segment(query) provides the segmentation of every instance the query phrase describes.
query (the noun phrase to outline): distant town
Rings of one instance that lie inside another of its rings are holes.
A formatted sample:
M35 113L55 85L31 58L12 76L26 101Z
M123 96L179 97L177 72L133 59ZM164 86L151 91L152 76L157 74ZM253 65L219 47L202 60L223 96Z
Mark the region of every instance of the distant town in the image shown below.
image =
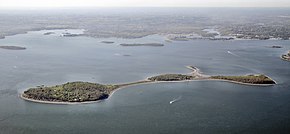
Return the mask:
M131 9L137 13L131 14L126 14L124 10L115 11L99 10L97 12L93 10L85 11L81 10L61 10L49 13L43 12L44 11L34 12L30 11L18 12L11 15L5 10L0 13L1 20L0 33L0 40L7 36L24 33L31 31L55 29L64 29L68 28L73 29L84 29L85 31L83 35L75 34L64 34L65 37L81 36L100 37L138 38L154 34L158 34L166 36L169 40L182 41L197 39L222 40L245 39L266 40L270 39L283 40L289 40L290 34L289 12L286 10L276 10L274 13L272 10L258 9L257 10L263 10L263 14L258 12L254 14L241 10L221 9L213 9L209 10L205 9L200 9L200 13L191 12L195 9L183 9L179 11L178 9L173 9L168 12L163 12L170 9L165 8L156 12L150 10L141 8L142 9ZM60 14L63 12L72 12L69 14ZM101 12L106 12L106 16L101 15ZM46 33L46 35L52 34L54 33ZM231 11L231 15L227 13Z

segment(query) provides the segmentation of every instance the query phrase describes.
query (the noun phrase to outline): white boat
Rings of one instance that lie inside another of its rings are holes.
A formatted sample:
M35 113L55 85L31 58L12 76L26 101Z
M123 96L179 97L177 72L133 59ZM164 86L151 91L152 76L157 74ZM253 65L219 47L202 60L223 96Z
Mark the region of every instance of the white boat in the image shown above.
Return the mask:
M177 97L179 98L174 99L168 103L173 104L175 102L180 100L181 98L181 96Z

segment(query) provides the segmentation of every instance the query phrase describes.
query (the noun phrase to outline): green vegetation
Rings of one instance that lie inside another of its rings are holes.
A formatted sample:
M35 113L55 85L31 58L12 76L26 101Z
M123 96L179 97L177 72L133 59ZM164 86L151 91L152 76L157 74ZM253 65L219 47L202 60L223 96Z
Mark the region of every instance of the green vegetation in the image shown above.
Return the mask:
M268 77L264 75L248 75L244 76L211 76L210 79L217 79L226 80L238 82L252 84L275 84L275 81L274 81Z
M45 101L64 102L75 102L94 101L108 98L109 94L115 89L119 87L118 86L112 85L104 85L86 82L68 82L68 83L60 85L49 87L40 86L35 88L31 88L24 92L23 97L30 99Z
M123 87L132 85L136 85L146 83L152 82L153 81L144 80L142 81L140 81L127 83L116 85L119 87Z
M118 88L145 83L148 83L156 81L174 81L191 80L195 78L194 76L183 75L179 74L166 74L164 75L163 75L152 77L147 80L140 81L115 85L103 85L95 83L83 82L69 82L65 84L48 87L43 86L39 86L35 88L31 88L26 91L22 94L22 97L29 99L36 100L52 102L80 102L93 101L100 100L108 98L111 92Z
M205 80L211 79L220 80L226 80L232 82L244 83L252 85L259 85L276 84L275 81L264 75L257 75L235 76L204 76L200 74L198 68L191 66L186 66L193 71L191 75L175 74L165 74L151 77L146 80L139 81L121 84L115 85L104 85L95 83L83 82L69 82L61 85L51 86L52 87L39 86L35 88L31 88L26 91L22 94L22 97L29 101L36 100L50 102L82 102L102 100L108 98L110 94L116 89L128 86L141 84L148 83L152 83L160 81L175 81L198 80L200 79Z
M188 80L192 80L196 77L188 75L176 74L163 74L165 75L161 75L148 78L148 80L153 81L179 81Z

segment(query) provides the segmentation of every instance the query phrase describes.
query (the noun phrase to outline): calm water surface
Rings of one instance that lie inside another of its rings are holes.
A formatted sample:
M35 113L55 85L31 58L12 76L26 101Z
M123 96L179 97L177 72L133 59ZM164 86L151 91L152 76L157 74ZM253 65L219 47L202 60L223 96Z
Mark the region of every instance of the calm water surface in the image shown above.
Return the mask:
M290 49L290 41L211 41L201 40L169 43L164 41L164 37L157 35L153 35L138 39L120 39L114 38L100 39L85 37L63 37L59 36L66 30L53 30L56 34L43 36L46 31L29 32L28 34L22 34L8 37L0 41L0 45L11 45L26 46L26 50L17 51L0 49L0 134L26 134L37 133L48 134L52 133L59 134L68 133L72 134L87 133L122 133L126 134L147 133L162 133L166 134L187 133L211 133L290 133L290 62L281 61L279 56ZM26 89L40 85L51 85L60 84L70 81L87 81L108 84L130 82L144 79L149 76L166 73L189 73L191 70L185 69L185 65L193 65L199 67L203 73L213 75L219 74L232 75L240 75L252 73L264 73L278 82L275 86L265 87L247 86L224 82L210 81L199 81L179 83L163 83L132 86L115 92L112 97L102 102L82 105L56 105L32 103L20 99L18 95ZM124 47L118 45L121 43L149 43L151 42L164 43L165 47ZM114 45L99 43L104 40L115 41ZM282 49L272 49L267 46L282 45ZM181 98L176 103L169 104L170 100ZM81 33L81 30L67 30L73 33Z

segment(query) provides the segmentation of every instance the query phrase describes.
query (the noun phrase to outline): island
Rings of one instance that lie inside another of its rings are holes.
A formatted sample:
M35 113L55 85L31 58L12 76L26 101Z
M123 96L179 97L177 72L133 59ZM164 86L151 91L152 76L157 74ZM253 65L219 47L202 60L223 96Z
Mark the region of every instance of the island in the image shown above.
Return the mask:
M31 88L26 91L22 94L22 98L27 98L25 99L33 100L49 102L78 102L93 101L100 100L108 98L109 94L115 89L119 87L118 86L112 85L104 85L95 83L83 82L70 82L63 84L49 87L39 86L35 88Z
M0 46L0 48L10 50L25 50L26 48L25 47L15 46Z
M84 36L84 34L78 34L66 33L62 33L62 36L65 37L71 37Z
M156 76L148 78L148 80L153 81L182 81L189 80L193 80L195 77L191 75L175 74L164 74L162 75Z
M270 47L272 48L282 48L282 46L274 45L272 46Z
M135 43L131 44L119 44L122 46L152 46L157 47L164 46L164 44L158 43Z
M193 72L186 74L163 74L155 76L150 77L144 80L129 83L110 85L105 85L97 83L84 82L78 81L80 82L69 82L61 85L51 86L38 86L34 88L30 88L22 93L20 96L23 99L29 101L41 103L58 104L79 104L96 102L102 100L106 99L116 91L125 87L142 84L164 82L179 82L201 80L214 80L230 82L240 84L245 84L255 86L269 86L277 83L269 77L265 75L261 74L256 74L240 76L224 76L220 75L216 76L211 76L202 74L197 67L191 66L185 66Z
M254 85L252 84L259 85L269 85L276 84L276 82L268 77L264 75L260 74L256 74L258 75L252 75L236 76L211 76L210 79L217 80L223 80L236 83L245 84L249 84Z
M109 44L113 44L115 42L111 41L101 41L101 43Z
M282 59L286 61L290 61L290 51L288 51L288 54L284 54L281 56L281 60Z
M47 32L42 35L48 35L55 34L55 32Z

